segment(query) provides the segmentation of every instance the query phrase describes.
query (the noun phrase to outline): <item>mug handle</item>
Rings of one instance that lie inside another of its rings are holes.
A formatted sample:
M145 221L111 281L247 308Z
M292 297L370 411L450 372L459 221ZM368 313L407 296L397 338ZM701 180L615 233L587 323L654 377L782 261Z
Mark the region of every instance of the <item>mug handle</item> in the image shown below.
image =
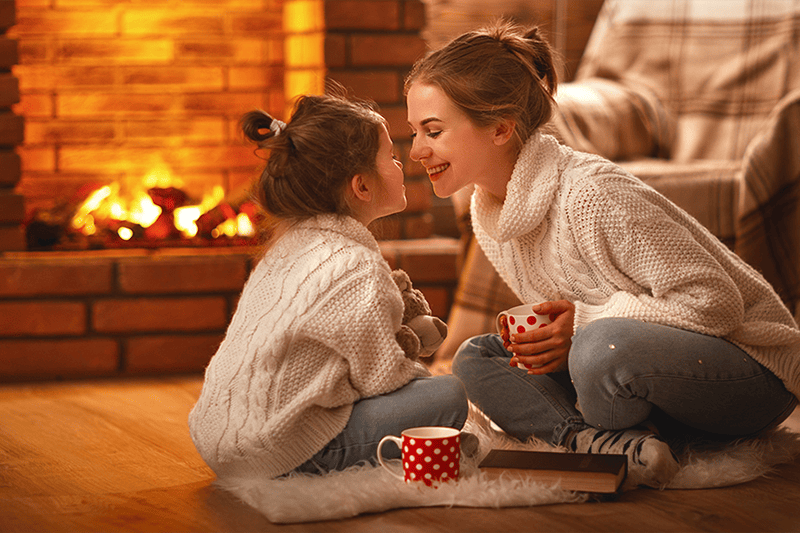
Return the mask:
M505 311L501 311L503 312L498 313L495 319L495 326L497 334L501 334L502 330L501 323L501 319L503 316L507 317L507 313Z
M382 446L388 441L393 441L397 445L398 449L402 449L402 439L394 436L389 435L382 438L379 443L377 449L377 458L380 464L393 476L401 480L404 480L404 476L394 471L384 460L381 453Z

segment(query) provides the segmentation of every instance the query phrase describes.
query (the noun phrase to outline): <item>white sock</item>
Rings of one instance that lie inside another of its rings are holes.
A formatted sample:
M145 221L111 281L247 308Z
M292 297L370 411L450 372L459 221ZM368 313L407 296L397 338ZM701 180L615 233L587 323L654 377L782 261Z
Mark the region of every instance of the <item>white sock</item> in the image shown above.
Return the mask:
M663 488L669 483L678 471L680 467L676 458L668 444L663 441L653 432L645 429L603 430L588 428L572 434L566 440L565 447L572 452L585 453L623 454L628 456L628 485L644 485L657 488Z

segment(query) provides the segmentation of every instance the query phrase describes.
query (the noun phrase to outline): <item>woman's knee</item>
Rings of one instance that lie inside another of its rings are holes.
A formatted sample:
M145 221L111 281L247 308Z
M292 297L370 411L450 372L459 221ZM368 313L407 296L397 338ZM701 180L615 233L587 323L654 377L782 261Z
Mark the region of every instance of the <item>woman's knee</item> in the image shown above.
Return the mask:
M569 369L573 379L584 379L592 381L605 374L616 369L620 364L625 365L631 351L636 351L636 339L641 336L641 332L636 330L641 323L635 320L618 318L604 318L589 323L579 328L573 338L569 359Z
M454 357L452 366L454 374L458 375L468 369L482 360L495 354L496 350L496 346L498 342L493 334L485 334L468 339L459 346Z

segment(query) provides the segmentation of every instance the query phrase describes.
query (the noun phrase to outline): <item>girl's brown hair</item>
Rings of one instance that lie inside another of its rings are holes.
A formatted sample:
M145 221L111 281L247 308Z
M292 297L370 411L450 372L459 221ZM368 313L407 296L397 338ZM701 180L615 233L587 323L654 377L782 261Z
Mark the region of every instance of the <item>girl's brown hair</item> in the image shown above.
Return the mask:
M557 77L553 50L536 26L525 29L507 21L499 21L485 28L465 33L417 62L405 80L405 94L415 82L437 86L479 127L493 126L503 119L513 119L516 123L516 135L521 146L540 126L548 122L552 115L557 82Z
M379 148L381 127L386 122L376 111L374 105L368 102L350 100L339 93L319 96L311 95L301 96L295 104L289 123L285 125L262 110L252 111L242 117L240 124L245 136L269 152L266 164L254 188L254 197L271 217L280 220L298 221L322 214L351 214L345 195L345 187L353 176L360 173L377 174L376 159Z

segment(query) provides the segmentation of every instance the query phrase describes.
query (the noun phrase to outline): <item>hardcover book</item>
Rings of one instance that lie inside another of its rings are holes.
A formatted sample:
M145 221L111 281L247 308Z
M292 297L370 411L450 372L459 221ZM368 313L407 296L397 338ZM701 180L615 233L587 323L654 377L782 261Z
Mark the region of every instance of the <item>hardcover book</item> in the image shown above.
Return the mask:
M481 470L491 476L498 476L502 475L520 477L550 485L558 483L563 490L599 493L616 493L627 475L627 456L619 454L595 454L493 449L478 466Z

